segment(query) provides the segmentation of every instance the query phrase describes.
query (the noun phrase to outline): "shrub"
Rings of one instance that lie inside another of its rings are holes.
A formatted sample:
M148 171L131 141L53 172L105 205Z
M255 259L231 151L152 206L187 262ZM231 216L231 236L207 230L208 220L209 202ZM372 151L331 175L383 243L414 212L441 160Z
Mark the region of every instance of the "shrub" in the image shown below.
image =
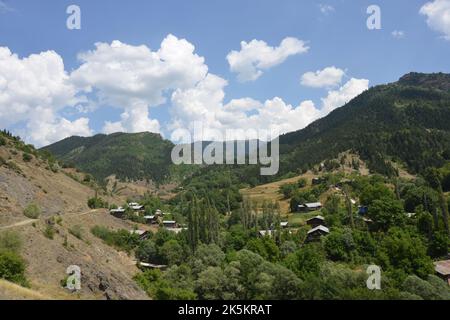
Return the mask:
M13 161L8 161L6 164L9 169L19 174L23 174L23 172L19 166Z
M131 234L129 231L125 230L112 231L107 228L100 226L94 226L91 230L92 234L101 239L107 244L116 248L124 251L129 252L135 248L136 248L139 243L139 236L135 234Z
M20 249L22 245L22 241L18 233L16 232L10 231L6 231L0 234L0 251L5 251L18 252Z
M29 218L32 219L38 219L41 213L41 211L40 207L36 204L30 204L25 208L24 212L24 215Z
M55 239L54 238L55 232L56 232L55 228L51 225L47 225L47 226L43 233L44 233L44 236L51 240Z
M82 240L83 236L83 230L81 226L80 225L76 225L69 229L69 233L76 237L77 238L81 240Z
M30 162L33 158L33 156L32 155L28 153L24 153L22 157L23 159L23 161L28 162Z
M29 286L25 276L25 263L23 259L16 253L9 251L0 251L0 278L16 283L23 286Z
M104 208L108 208L109 206L107 202L102 199L98 197L89 198L87 203L89 208L94 209Z
M5 146L6 144L6 139L4 137L0 137L0 146Z

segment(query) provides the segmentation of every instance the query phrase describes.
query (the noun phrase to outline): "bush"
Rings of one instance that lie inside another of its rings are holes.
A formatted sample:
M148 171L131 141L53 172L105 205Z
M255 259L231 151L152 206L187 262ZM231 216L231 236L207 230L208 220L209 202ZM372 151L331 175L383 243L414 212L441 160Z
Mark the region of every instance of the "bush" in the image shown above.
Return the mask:
M41 211L40 207L36 204L30 204L25 208L24 212L24 215L29 218L32 219L38 219L41 213Z
M139 236L135 234L131 234L129 231L125 230L111 231L107 228L100 226L94 226L91 230L92 234L101 239L108 245L113 246L120 250L128 252L136 248L139 243Z
M10 231L6 231L0 234L0 251L5 251L18 252L20 249L22 245L22 241L18 233Z
M25 263L23 259L16 253L9 251L0 251L0 278L16 283L23 286L28 286L28 284L25 275Z
M70 234L71 234L80 240L82 240L83 236L83 230L81 226L79 225L75 225L68 230Z
M104 208L108 208L109 206L107 202L102 199L98 197L89 198L87 203L89 208L94 209Z
M51 225L47 225L47 226L43 233L44 233L44 236L51 240L55 239L54 238L55 232L56 232L55 228Z
M32 155L28 153L24 153L22 159L23 157L23 161L28 162L30 162L33 158L33 156Z

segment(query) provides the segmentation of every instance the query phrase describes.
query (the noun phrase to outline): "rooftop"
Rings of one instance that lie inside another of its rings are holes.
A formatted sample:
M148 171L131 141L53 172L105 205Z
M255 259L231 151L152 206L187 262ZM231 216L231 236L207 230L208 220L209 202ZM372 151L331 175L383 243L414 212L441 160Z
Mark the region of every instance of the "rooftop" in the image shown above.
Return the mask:
M444 276L449 276L450 274L450 260L446 260L442 261L439 261L434 263L435 267L435 271L440 274Z
M319 215L316 216L311 218L306 221L310 221L315 219L318 219L324 221L325 219L325 218Z
M132 234L143 235L148 232L144 230L131 230L130 233Z
M322 232L328 233L330 232L328 228L324 226L321 225L315 228L310 230L308 233L309 234L319 231L324 231Z
M311 203L306 203L305 205L308 207L315 207L322 206L322 203L320 202L315 202Z

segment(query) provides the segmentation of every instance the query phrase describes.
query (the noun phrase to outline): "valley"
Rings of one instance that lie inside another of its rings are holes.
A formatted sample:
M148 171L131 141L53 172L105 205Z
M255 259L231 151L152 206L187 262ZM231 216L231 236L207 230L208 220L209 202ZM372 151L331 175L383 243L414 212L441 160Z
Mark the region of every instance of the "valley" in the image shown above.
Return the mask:
M0 299L15 299L211 300L379 299L450 299L448 281L437 266L448 260L449 247L450 171L450 94L448 90L450 75L409 74L392 84L374 87L306 128L280 137L280 172L274 176L261 176L259 165L222 165L176 166L169 161L172 143L153 133L97 135L89 138L71 137L41 149L36 149L6 131L0 133L0 266ZM383 272L383 289L373 291L366 287L366 268L375 262ZM66 270L71 264L81 267L81 290L72 292L65 288Z

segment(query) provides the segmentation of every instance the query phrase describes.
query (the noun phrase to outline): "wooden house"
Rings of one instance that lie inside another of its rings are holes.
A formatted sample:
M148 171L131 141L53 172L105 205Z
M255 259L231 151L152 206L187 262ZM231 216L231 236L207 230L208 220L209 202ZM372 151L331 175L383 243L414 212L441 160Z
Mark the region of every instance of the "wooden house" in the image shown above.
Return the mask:
M330 232L328 228L324 226L320 225L320 226L310 230L307 235L306 242L310 242L319 241L322 236L325 236L329 234Z
M125 214L126 210L124 208L120 207L119 208L113 209L110 210L110 214L117 218L123 218Z
M314 202L312 203L308 203L302 204L298 206L298 211L303 212L307 212L316 211L322 209L322 203L320 202Z
M172 229L178 228L178 225L176 221L166 220L167 221L163 221L163 225L165 228Z
M144 230L130 230L130 234L134 235L138 235L140 240L146 240L150 237L150 233L148 231Z
M325 222L325 218L319 215L318 216L311 218L306 221L307 225L312 226L310 227L315 228L322 225L322 226L326 226Z
M154 215L150 215L152 216L144 216L144 218L146 222L146 224L157 224L158 222L158 217Z
M439 261L434 263L435 267L435 271L438 276L440 277L450 285L450 260L445 260L443 261Z

